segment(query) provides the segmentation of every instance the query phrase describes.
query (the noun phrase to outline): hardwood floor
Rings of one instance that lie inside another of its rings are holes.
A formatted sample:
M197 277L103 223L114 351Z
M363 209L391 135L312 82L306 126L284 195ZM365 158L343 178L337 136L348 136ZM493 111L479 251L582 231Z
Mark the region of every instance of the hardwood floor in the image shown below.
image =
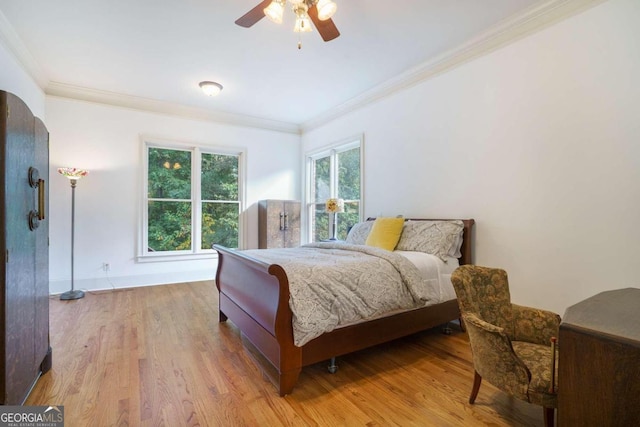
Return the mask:
M432 330L339 358L337 374L328 374L325 362L305 368L292 394L281 399L272 385L262 374L249 351L244 347L238 330L231 322L218 323L217 292L213 282L196 282L86 294L84 299L62 302L56 297L50 298L51 338L53 350L53 368L39 380L26 403L30 405L64 405L66 426L276 426L280 425L323 426L389 426L543 425L541 408L513 399L484 382L474 405L467 404L473 376L467 334L456 329L448 336Z

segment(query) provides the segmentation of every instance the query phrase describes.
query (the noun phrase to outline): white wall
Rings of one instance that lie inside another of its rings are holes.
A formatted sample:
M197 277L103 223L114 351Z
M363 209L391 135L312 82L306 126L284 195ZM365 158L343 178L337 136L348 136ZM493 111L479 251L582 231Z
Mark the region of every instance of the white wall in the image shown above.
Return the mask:
M91 173L79 182L76 189L74 282L77 289L98 289L146 285L196 280L213 279L217 265L215 259L188 261L141 263L135 262L141 204L142 166L143 162L140 135L150 135L165 139L222 146L247 147L247 222L250 247L257 247L257 201L266 198L300 198L300 137L296 135L168 116L54 97L46 97L47 124L50 138L50 291L57 294L70 288L70 240L71 192L68 180L57 174L57 167L67 166L86 168ZM102 262L110 263L109 277L102 269Z
M422 217L476 218L475 264L506 268L509 275L513 302L551 309L562 315L568 306L601 291L626 287L640 287L640 279L635 268L640 247L640 230L635 226L640 216L640 6L638 0L612 0L467 64L363 108L303 135L304 151L362 132L365 136L365 215L383 214Z
M304 134L305 151L363 132L365 136L365 215L387 215L473 217L477 221L475 241L476 264L504 267L509 272L513 301L563 312L567 306L601 291L639 285L633 267L640 244L640 231L633 226L640 215L640 75L640 3L636 0L612 0L479 59ZM0 43L0 89L14 93L26 101L36 116L44 119L51 134L50 218L51 222L50 268L51 292L67 291L70 277L70 189L67 181L54 172L57 167L70 165L90 168L91 174L78 186L76 213L76 287L90 289L153 284L213 277L216 260L141 264L134 262L140 203L140 134L220 145L248 147L248 230L253 248L257 245L256 201L265 198L299 198L301 153L296 135L203 122L50 97L45 100L44 93ZM105 261L111 264L110 281L100 267Z
M4 44L0 36L0 90L12 93L20 98L27 104L34 115L45 122L45 95L43 91L23 68L16 59L14 55L8 51Z

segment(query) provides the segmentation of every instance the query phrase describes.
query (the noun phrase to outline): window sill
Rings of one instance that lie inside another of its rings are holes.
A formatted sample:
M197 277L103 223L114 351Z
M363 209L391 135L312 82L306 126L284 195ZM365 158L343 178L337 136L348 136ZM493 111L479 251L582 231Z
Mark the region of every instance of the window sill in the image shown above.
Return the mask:
M164 262L184 261L201 260L217 259L218 255L216 251L210 251L212 252L193 254L195 253L176 254L178 253L166 254L150 254L140 255L136 257L136 262L141 263Z

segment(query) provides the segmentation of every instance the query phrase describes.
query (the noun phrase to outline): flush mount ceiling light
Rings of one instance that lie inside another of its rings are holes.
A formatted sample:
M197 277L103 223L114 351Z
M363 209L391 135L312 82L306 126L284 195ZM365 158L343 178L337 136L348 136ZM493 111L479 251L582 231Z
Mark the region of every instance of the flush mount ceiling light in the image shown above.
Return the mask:
M199 86L206 95L211 96L216 96L222 91L223 87L222 85L216 82L208 81L203 81L199 83Z
M337 9L336 3L332 0L264 0L239 19L235 21L237 25L248 28L252 26L265 16L274 23L281 24L283 21L284 10L288 1L296 17L294 27L294 31L298 33L312 31L311 21L325 42L335 39L340 35L339 31L331 19Z

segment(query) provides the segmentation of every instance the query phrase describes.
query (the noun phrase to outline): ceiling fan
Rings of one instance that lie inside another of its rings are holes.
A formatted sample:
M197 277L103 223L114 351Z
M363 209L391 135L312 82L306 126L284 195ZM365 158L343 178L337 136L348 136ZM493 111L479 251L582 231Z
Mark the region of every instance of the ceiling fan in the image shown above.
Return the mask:
M325 43L338 37L340 33L331 18L335 12L336 8L336 4L331 0L264 0L244 15L234 22L238 25L247 28L252 26L266 16L272 21L278 23L282 23L283 14L286 3L290 3L296 16L296 22L294 28L294 32L306 32L312 30L309 20L314 24Z

